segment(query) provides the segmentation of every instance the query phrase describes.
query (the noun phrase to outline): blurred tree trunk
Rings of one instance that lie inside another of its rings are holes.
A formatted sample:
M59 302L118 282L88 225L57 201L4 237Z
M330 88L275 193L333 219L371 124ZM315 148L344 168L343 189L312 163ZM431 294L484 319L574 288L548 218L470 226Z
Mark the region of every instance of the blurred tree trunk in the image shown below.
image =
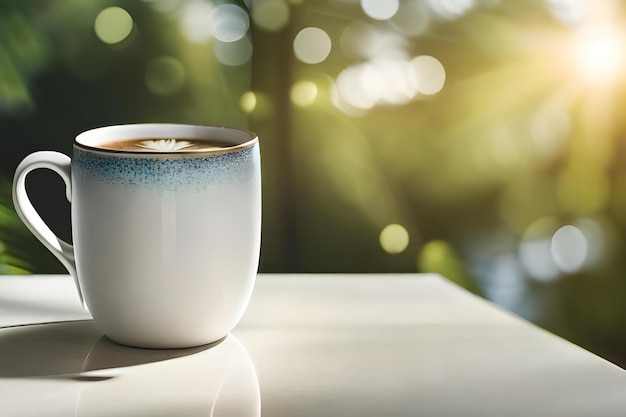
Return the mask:
M277 32L269 32L261 30L254 31L253 36L254 51L252 67L252 87L257 97L257 108L252 115L251 126L259 136L261 146L264 188L263 193L263 229L260 270L266 272L294 272L298 270L299 258L298 220L297 215L298 188L293 149L294 140L291 109L289 94L293 79L293 59L292 46L294 25L292 20L285 28Z

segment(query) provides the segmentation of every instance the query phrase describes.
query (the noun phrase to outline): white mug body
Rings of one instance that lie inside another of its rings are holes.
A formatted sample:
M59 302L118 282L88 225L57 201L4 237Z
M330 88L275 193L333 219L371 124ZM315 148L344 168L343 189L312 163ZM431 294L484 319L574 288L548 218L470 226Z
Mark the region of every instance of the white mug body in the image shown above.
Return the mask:
M203 345L223 338L237 323L245 311L252 293L258 268L261 228L261 187L259 142L253 133L238 129L185 125L140 124L104 127L83 133L76 138L71 166L71 182L62 174L68 185L68 196L71 200L73 247L61 241L58 246L41 221L26 208L18 211L31 229L66 265L75 277L81 294L97 325L105 335L122 344L148 348L179 348ZM107 141L131 138L169 138L210 139L233 145L222 150L209 152L120 152L105 150L98 146ZM25 161L26 166L16 177L16 195L25 201L22 181L32 162ZM44 166L64 173L62 160L54 166ZM51 152L33 159L51 158ZM19 207L30 205L22 202Z

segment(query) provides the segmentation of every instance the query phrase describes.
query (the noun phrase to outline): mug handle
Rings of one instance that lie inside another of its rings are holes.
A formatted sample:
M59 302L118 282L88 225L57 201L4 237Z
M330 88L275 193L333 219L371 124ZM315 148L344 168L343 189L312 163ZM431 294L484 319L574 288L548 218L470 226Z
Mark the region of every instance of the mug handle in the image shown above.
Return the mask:
M64 266L73 278L77 288L81 303L85 306L84 300L77 276L73 246L57 237L44 222L29 200L26 190L25 183L26 176L35 169L44 168L50 169L60 175L66 186L66 196L70 204L72 195L71 174L71 160L67 155L52 151L38 151L27 156L18 166L15 173L13 183L13 200L16 212L23 222L33 234Z

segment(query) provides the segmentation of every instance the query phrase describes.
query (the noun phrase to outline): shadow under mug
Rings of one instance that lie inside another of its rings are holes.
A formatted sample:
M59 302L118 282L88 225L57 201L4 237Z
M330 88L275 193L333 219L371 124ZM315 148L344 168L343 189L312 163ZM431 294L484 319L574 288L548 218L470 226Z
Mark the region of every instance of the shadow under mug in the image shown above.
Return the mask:
M169 124L135 124L103 127L87 131L77 136L73 145L73 159L59 152L43 151L32 153L19 164L14 177L13 196L16 211L28 228L63 264L74 278L82 302L89 310L101 331L115 341L131 346L153 348L179 348L203 345L223 338L239 321L246 309L253 289L258 266L261 228L261 180L258 137L252 132L233 128ZM37 168L50 168L63 178L71 208L73 246L54 235L37 213L26 195L25 182L27 174ZM142 140L151 145L140 150L112 149L107 144L130 140ZM175 146L188 140L209 145L204 149L196 150Z
M96 415L139 416L215 416L260 417L260 390L254 364L245 348L232 333L214 344L186 349L151 350L137 349L119 345L102 336L91 320L21 326L0 329L0 416L92 416ZM25 398L37 398L37 401L24 401Z

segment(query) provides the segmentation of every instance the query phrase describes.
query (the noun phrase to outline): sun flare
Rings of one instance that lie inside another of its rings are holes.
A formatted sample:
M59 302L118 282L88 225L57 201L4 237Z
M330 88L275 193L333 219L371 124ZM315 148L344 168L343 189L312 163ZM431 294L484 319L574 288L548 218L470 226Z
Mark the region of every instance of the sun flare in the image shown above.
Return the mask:
M576 44L573 58L576 71L584 80L595 83L607 83L614 82L623 73L625 60L624 51L625 44L624 39L624 33L614 28L608 27L597 27L582 31L575 40Z

